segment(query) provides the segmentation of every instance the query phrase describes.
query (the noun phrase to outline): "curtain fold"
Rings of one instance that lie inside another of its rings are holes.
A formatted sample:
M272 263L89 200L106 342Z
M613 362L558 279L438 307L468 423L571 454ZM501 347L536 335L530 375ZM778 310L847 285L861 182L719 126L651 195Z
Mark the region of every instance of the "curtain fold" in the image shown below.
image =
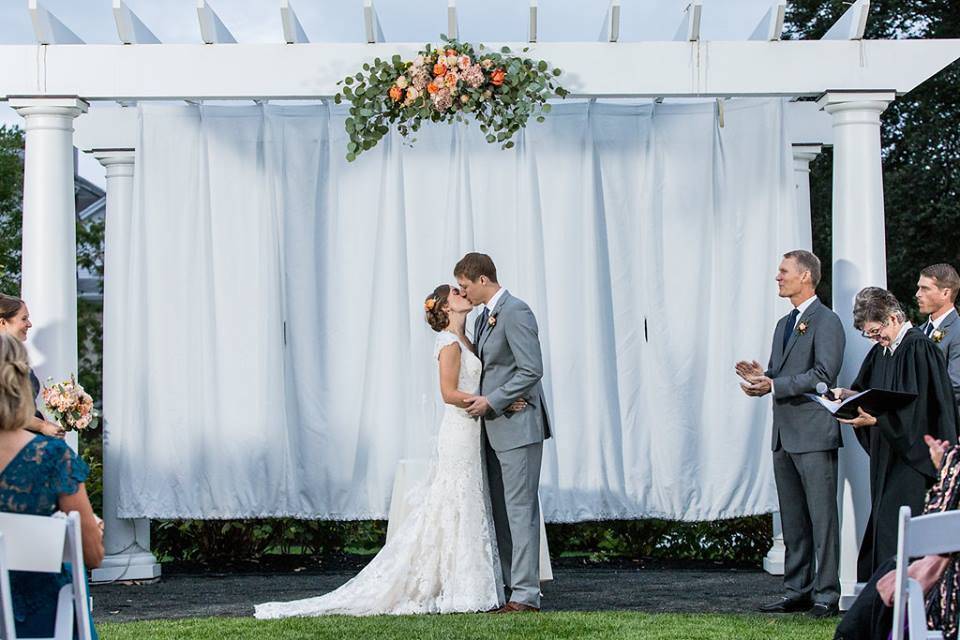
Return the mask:
M558 103L544 123L528 126L508 152L486 143L476 125L426 126L413 147L392 132L352 164L344 161L346 110L324 106L142 106L132 217L110 230L108 290L124 303L111 305L104 341L112 366L104 370L104 409L111 459L118 460L120 517L209 518L288 516L335 519L385 518L398 459L431 456L442 409L432 351L435 336L423 320L422 301L437 284L453 282L452 265L469 250L488 252L497 262L501 284L531 305L538 318L546 371L544 386L556 438L546 444L540 496L548 521L654 517L704 521L776 510L769 449L770 400L754 401L742 395L732 368L737 358L766 359L773 326L787 306L777 299L773 277L782 252L809 245L809 214L797 210L791 153L781 100L728 101L722 128L712 103L647 106L583 102Z

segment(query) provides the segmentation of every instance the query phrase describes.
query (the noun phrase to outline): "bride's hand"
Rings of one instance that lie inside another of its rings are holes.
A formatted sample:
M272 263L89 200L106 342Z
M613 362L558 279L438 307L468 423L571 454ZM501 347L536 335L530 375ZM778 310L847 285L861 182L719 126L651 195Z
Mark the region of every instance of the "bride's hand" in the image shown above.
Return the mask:
M521 411L526 408L528 403L522 398L515 401L509 406L507 410L511 413L515 413Z

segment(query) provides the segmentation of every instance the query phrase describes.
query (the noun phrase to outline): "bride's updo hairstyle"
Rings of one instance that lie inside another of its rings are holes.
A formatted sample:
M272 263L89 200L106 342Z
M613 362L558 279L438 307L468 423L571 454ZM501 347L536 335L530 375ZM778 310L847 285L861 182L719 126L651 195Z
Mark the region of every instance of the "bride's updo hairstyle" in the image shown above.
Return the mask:
M424 306L426 321L435 332L441 332L449 325L449 316L443 309L444 306L450 293L450 285L443 284L439 286L425 299Z
M30 369L26 349L20 341L10 335L0 334L0 430L8 431L23 428L28 424L35 411L29 375Z

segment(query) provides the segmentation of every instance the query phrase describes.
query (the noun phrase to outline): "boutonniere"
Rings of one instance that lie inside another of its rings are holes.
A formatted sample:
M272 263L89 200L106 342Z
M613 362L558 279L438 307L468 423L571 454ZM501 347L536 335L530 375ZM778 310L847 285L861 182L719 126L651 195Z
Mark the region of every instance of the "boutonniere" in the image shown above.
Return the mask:
M931 339L936 343L940 343L944 339L945 335L945 331L941 329L937 329L931 333Z
M497 319L496 315L490 315L487 322L490 327L495 327L496 323L497 323Z
M799 322L796 327L796 332L800 335L804 335L807 331L809 326L808 322L804 320Z

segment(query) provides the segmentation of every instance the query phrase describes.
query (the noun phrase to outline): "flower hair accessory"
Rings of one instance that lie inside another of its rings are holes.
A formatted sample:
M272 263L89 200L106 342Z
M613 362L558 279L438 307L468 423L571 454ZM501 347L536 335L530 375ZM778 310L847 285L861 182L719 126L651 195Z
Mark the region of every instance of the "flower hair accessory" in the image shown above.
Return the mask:
M430 298L425 302L424 307L426 311L432 311L434 308L437 302L437 298Z

